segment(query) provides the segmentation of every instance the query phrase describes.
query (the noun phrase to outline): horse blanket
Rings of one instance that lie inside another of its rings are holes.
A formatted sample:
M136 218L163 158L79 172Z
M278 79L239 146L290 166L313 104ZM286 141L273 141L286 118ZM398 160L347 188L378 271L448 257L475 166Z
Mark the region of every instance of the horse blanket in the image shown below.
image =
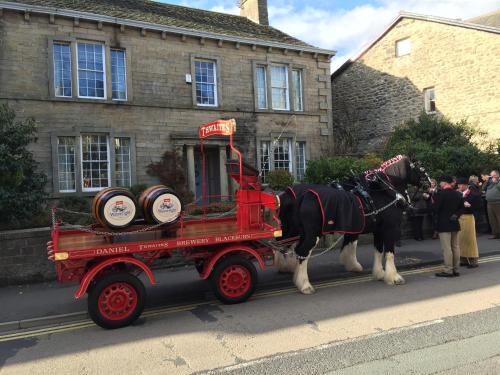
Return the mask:
M322 234L334 232L353 234L363 233L365 222L364 209L360 199L352 193L347 191L334 189L327 186L316 186L307 190L306 194L311 194L316 198L321 208L322 218Z

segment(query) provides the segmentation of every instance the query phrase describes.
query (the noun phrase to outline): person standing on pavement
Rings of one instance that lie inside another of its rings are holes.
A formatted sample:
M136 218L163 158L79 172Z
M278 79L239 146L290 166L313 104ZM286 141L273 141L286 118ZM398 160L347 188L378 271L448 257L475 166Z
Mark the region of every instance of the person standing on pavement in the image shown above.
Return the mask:
M423 232L423 224L424 218L429 212L428 207L428 203L430 196L426 191L421 188L416 188L411 194L411 199L414 208L410 217L412 224L413 234L415 241L424 241Z
M438 189L438 185L436 179L432 178L431 181L431 185L429 191L428 191L430 195L430 201L431 207L434 202L435 195L437 194ZM433 232L432 239L438 239L438 233L436 227L437 223L436 218L434 211L435 210L430 210L430 220L431 218Z
M460 261L460 265L470 268L474 268L478 267L478 262L479 254L476 236L475 221L474 212L475 212L481 209L481 193L472 189L474 188L469 183L469 179L465 178L457 178L458 191L461 192L464 199L464 209L462 214L459 219L460 229L459 235Z
M444 267L442 272L436 273L436 277L448 277L459 276L460 252L458 238L458 233L460 230L459 218L464 208L464 200L461 193L455 190L452 185L454 180L451 176L443 176L439 179L441 190L436 194L433 206L437 220L437 229L443 253L444 263Z
M492 236L490 239L500 239L500 191L499 170L493 170L490 174L491 182L487 188L486 192L486 196L488 216L492 232Z
M482 183L481 185L483 204L484 211L484 215L486 222L486 228L485 233L491 234L491 228L488 215L486 196L486 192L488 188L491 184L491 179L490 175L488 171L483 171L481 174L481 179Z
M469 187L472 195L480 197L477 203L472 209L472 214L474 215L476 230L477 233L479 231L482 223L483 218L482 212L484 211L482 193L481 189L481 185L478 177L472 174L469 178Z

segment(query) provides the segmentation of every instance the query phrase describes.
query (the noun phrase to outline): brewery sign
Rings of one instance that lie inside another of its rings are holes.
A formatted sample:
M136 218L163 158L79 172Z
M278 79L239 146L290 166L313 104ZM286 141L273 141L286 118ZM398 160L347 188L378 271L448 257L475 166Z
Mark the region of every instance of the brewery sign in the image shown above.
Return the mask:
M234 119L228 120L220 120L212 122L202 125L199 129L199 138L204 139L214 135L227 136L232 135L236 130L236 123Z

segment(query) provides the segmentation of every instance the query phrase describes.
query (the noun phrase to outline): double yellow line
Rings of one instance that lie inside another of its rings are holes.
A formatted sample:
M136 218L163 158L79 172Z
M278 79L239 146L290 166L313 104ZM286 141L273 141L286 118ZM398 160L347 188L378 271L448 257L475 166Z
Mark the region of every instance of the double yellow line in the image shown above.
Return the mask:
M4 342L29 338L50 334L59 333L92 327L96 327L92 321L87 319L81 321L47 327L8 334L0 335L0 342ZM193 310L198 307L211 304L222 304L215 300L211 300L178 306L155 309L145 311L141 316L143 318L148 318ZM320 282L314 285L316 289L323 289L346 285L358 284L368 282L373 280L371 275L340 280ZM259 292L253 295L252 299L261 299L298 293L295 287L289 287L283 289ZM419 268L400 272L401 275L406 276L434 272L441 270L443 266L429 266L431 267ZM487 263L500 262L500 254L494 256L486 257L479 260L479 263L483 264Z

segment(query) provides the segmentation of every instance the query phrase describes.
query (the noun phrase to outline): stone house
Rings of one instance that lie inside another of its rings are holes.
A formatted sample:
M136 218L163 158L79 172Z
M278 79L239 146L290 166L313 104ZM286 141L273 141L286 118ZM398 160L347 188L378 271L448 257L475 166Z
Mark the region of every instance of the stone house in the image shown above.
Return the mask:
M311 46L268 25L267 0L240 0L241 15L237 16L143 0L21 0L17 1L0 1L0 102L7 102L21 118L34 116L39 126L38 142L32 146L34 154L49 177L49 189L53 198L69 195L91 196L104 187L156 183L155 179L146 173L147 166L160 158L166 150L177 152L182 158L189 188L198 198L201 193L200 153L197 136L198 125L221 118L235 118L237 122L236 142L243 152L246 161L262 170L264 178L267 171L276 168L287 168L298 180L304 176L306 159L319 157L332 140L331 113L330 60L335 52ZM210 139L207 144L208 194L226 196L232 187L225 170L225 162L229 156L226 139Z
M407 13L402 13L370 44L332 74L332 91L334 134L342 134L343 151L359 153L381 148L394 127L411 118L415 118L424 110L428 113L441 114L454 121L465 119L487 131L491 139L500 138L500 10L487 15L464 21Z

